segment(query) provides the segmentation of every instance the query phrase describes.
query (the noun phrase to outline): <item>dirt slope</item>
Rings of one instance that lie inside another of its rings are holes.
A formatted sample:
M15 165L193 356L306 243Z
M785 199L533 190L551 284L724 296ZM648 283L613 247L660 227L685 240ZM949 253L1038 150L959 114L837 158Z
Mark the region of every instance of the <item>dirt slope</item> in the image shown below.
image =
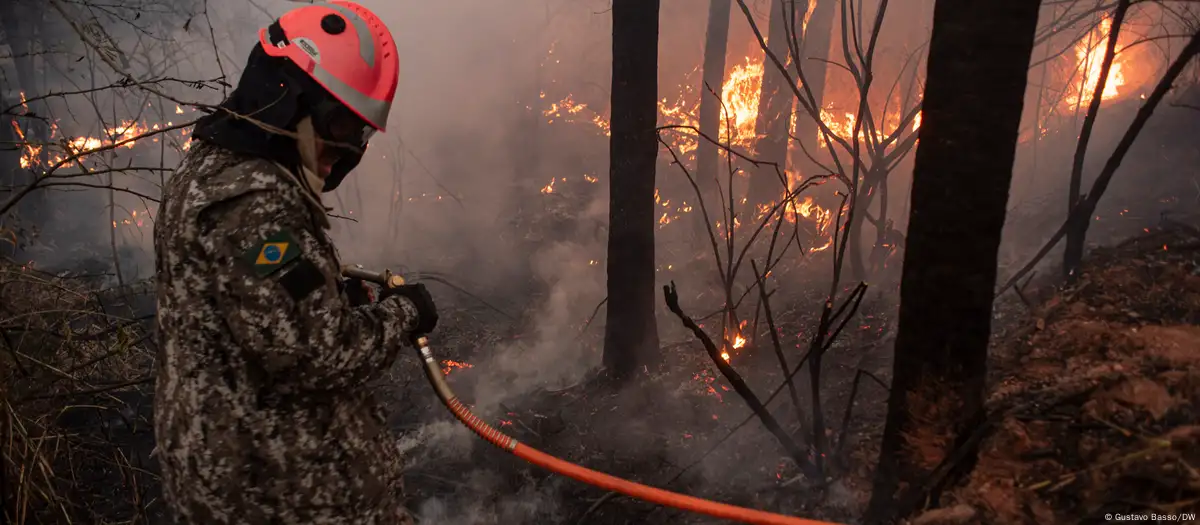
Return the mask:
M917 516L912 523L1102 523L1108 515L1173 515L1189 523L1181 513L1196 512L1200 505L1200 367L1200 230L1176 223L1095 253L1076 284L1057 290L1033 309L1026 330L998 350L995 361L998 375L989 403L997 415L992 432L981 443L978 464L965 482L942 497L942 508Z

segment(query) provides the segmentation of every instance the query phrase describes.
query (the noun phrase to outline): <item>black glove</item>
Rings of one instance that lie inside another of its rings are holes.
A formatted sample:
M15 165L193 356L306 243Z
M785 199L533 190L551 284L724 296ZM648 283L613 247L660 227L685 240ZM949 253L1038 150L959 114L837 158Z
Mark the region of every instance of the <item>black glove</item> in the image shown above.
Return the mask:
M343 287L348 298L350 305L353 307L368 305L373 302L373 295L371 287L364 280L353 278L343 279Z
M418 323L412 332L416 337L430 334L436 326L438 321L438 316L435 304L432 297L423 284L418 283L410 285L405 285L394 288L385 289L382 294L380 300L394 295L406 298L414 305L417 311Z

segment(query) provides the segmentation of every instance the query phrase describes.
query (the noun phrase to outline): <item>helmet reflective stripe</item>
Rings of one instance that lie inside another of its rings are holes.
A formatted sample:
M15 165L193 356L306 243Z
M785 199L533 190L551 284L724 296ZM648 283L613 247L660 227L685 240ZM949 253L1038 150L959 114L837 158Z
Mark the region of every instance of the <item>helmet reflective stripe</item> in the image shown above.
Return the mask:
M368 122L377 125L379 129L386 129L386 125L389 114L390 104L386 101L373 99L348 85L319 65L314 64L310 73L316 81L321 84L343 103L359 114Z
M323 6L334 10L338 12L352 24L360 42L360 55L370 68L375 66L375 58L374 43L371 37L371 33L366 23L358 14L343 6L336 4L327 4Z

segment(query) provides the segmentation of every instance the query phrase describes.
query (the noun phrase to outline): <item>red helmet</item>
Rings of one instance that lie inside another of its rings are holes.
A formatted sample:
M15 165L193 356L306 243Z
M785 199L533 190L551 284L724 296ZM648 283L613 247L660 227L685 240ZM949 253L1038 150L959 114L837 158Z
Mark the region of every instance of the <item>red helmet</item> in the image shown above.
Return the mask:
M398 58L394 40L389 30L375 14L358 4L343 0L334 0L302 7L287 12L277 21L285 37L279 44L273 44L266 27L260 31L260 43L269 56L289 58L337 99L377 130L384 131L398 82Z

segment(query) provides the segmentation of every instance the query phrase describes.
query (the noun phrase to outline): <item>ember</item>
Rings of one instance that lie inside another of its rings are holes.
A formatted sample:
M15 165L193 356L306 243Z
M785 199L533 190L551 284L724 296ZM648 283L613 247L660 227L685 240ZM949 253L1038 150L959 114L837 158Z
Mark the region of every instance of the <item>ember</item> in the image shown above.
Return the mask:
M444 360L441 362L442 366L442 371L443 375L449 375L454 369L462 369L473 368L473 365L468 363L451 360Z

